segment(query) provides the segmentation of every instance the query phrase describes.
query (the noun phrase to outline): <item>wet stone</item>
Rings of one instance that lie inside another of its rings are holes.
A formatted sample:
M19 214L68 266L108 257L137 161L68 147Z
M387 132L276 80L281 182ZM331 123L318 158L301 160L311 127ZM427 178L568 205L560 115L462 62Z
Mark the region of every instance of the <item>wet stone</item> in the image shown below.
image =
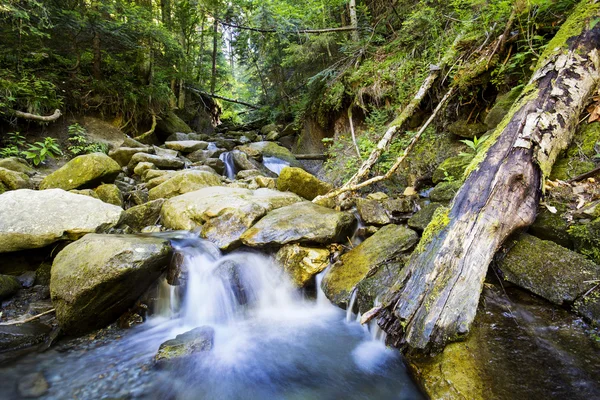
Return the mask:
M48 383L42 373L38 372L25 375L19 380L18 385L18 391L20 396L26 398L36 398L40 397L45 394L48 390Z

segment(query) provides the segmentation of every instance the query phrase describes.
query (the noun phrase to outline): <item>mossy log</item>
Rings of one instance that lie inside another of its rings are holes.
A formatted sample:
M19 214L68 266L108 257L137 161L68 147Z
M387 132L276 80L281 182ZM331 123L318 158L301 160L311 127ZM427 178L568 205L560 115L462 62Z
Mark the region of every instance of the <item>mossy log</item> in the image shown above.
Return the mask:
M549 173L558 154L568 146L588 97L596 88L600 78L598 48L600 44L600 24L595 23L600 10L600 5L592 0L583 0L576 8L550 43L545 59L541 61L521 96L491 137L488 146L467 170L468 176L448 209L438 209L406 267L401 272L396 282L383 299L383 307L376 313L379 325L388 333L388 343L401 347L410 352L434 351L468 333L475 314L487 269L496 251L510 234L531 224L534 220L541 193L542 181Z

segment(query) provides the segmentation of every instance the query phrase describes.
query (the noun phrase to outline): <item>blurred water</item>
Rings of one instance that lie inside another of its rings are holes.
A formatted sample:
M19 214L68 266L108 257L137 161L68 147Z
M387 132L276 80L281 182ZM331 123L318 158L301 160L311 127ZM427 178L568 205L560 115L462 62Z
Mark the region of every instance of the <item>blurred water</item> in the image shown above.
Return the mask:
M236 170L233 158L233 155L229 152L223 152L219 157L219 158L225 165L225 175L226 175L228 179L234 180L236 175Z
M276 157L270 157L266 156L268 157L263 157L263 165L268 169L278 175L280 175L282 169L286 167L290 166L290 163Z

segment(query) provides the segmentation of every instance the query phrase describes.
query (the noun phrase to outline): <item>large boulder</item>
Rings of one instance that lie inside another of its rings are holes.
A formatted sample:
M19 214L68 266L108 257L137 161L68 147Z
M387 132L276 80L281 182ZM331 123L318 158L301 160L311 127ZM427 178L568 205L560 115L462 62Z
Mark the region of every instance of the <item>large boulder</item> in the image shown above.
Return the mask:
M117 162L122 166L127 166L134 155L138 153L146 153L148 154L153 153L153 148L150 146L145 146L143 147L121 147L116 149L109 152L109 156Z
M277 253L275 258L288 274L296 286L301 288L305 286L311 281L314 276L324 270L329 264L329 257L330 253L328 249L301 246L297 244L291 244L282 247Z
M251 190L239 188L214 186L187 193L167 200L162 208L161 214L163 223L167 228L187 230L192 230L200 227L202 237L211 240L223 249L232 248L240 244L240 236L260 218L267 214L271 210L298 202L303 199L294 194L265 189Z
M506 255L499 261L498 266L507 280L544 298L556 304L571 303L589 290L594 287L594 281L600 280L600 266L581 255L558 245L550 241L545 241L527 234L522 234L516 239L508 243L510 249Z
M176 337L161 344L154 358L155 362L160 368L182 360L194 354L212 350L214 341L214 329L209 326L202 326L192 330L176 336Z
M324 277L321 286L326 296L334 303L344 308L347 307L350 296L355 287L369 274L371 270L385 263L389 263L401 259L404 253L411 249L419 240L417 233L410 229L400 225L388 225L383 227L373 235L344 255L330 268Z
M292 153L288 149L273 142L265 141L261 142L257 142L242 146L236 147L241 151L247 153L251 158L253 153L254 154L258 152L263 158L268 157L273 157L285 161L292 167L296 167L301 168L301 165Z
M81 333L104 326L114 321L132 305L161 274L171 260L172 250L168 241L160 238L132 236L88 234L81 239L65 247L55 258L51 270L50 290L53 304L56 309L56 316L63 331L68 334Z
M398 223L411 217L417 209L413 199L406 197L401 198L369 199L357 199L356 206L358 213L365 224L380 225L386 225L392 223Z
M70 193L60 189L52 189L40 191L24 189L3 193L0 197L0 253L43 247L60 240L75 240L88 233L108 229L116 225L119 221L123 212L122 208L106 203L94 198Z
M79 156L71 160L62 167L52 173L42 180L40 187L41 190L53 188L58 188L66 190L88 188L93 188L103 183L113 183L118 174L122 171L118 163L104 153L93 153Z
M242 243L252 247L270 246L278 246L290 243L315 243L324 244L336 242L345 242L352 234L352 229L355 222L354 216L350 213L337 211L305 201L274 210L270 212L241 236Z
M197 190L206 187L221 185L221 179L216 174L204 171L191 170L187 170L174 174L174 176L149 191L149 199L154 200L162 198L166 199Z
M128 171L134 171L137 165L142 162L146 162L151 163L158 168L163 169L180 169L184 167L184 162L179 158L167 155L163 155L140 153L135 153L128 164Z
M21 284L18 279L12 276L6 275L0 275L0 300L3 300L12 296L21 288Z
M308 200L312 200L317 196L326 194L333 189L333 186L327 183L321 181L313 175L300 168L288 167L284 167L281 171L277 181L277 189L281 191L290 191L299 195Z
M155 131L158 136L164 138L162 139L169 137L174 134L179 133L187 134L188 133L192 133L193 131L186 122L182 120L179 116L172 111L168 111L160 116L158 120L157 125Z
M32 186L28 175L22 172L19 172L4 168L0 167L0 191L12 190L23 189L31 188Z
M30 177L36 173L35 169L30 166L27 161L21 158L15 157L10 157L6 158L0 158L0 168L3 168L14 171L24 173Z

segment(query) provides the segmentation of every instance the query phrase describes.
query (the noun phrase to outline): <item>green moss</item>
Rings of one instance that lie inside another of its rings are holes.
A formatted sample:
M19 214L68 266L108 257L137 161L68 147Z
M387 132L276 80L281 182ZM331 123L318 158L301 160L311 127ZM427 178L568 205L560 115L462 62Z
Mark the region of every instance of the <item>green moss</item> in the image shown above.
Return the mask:
M544 51L540 57L535 69L539 69L547 62L549 57L566 47L568 39L572 37L577 36L581 33L589 19L593 16L597 15L600 10L600 3L590 0L585 1L581 1L572 12L567 20L562 25L560 29L551 41L547 45Z
M449 212L451 208L442 206L436 209L433 216L432 220L424 231L422 236L415 250L416 253L422 253L429 242L450 223Z
M568 233L575 246L575 249L580 253L599 264L600 264L600 218L599 218L590 223L586 224L573 225L568 229Z

